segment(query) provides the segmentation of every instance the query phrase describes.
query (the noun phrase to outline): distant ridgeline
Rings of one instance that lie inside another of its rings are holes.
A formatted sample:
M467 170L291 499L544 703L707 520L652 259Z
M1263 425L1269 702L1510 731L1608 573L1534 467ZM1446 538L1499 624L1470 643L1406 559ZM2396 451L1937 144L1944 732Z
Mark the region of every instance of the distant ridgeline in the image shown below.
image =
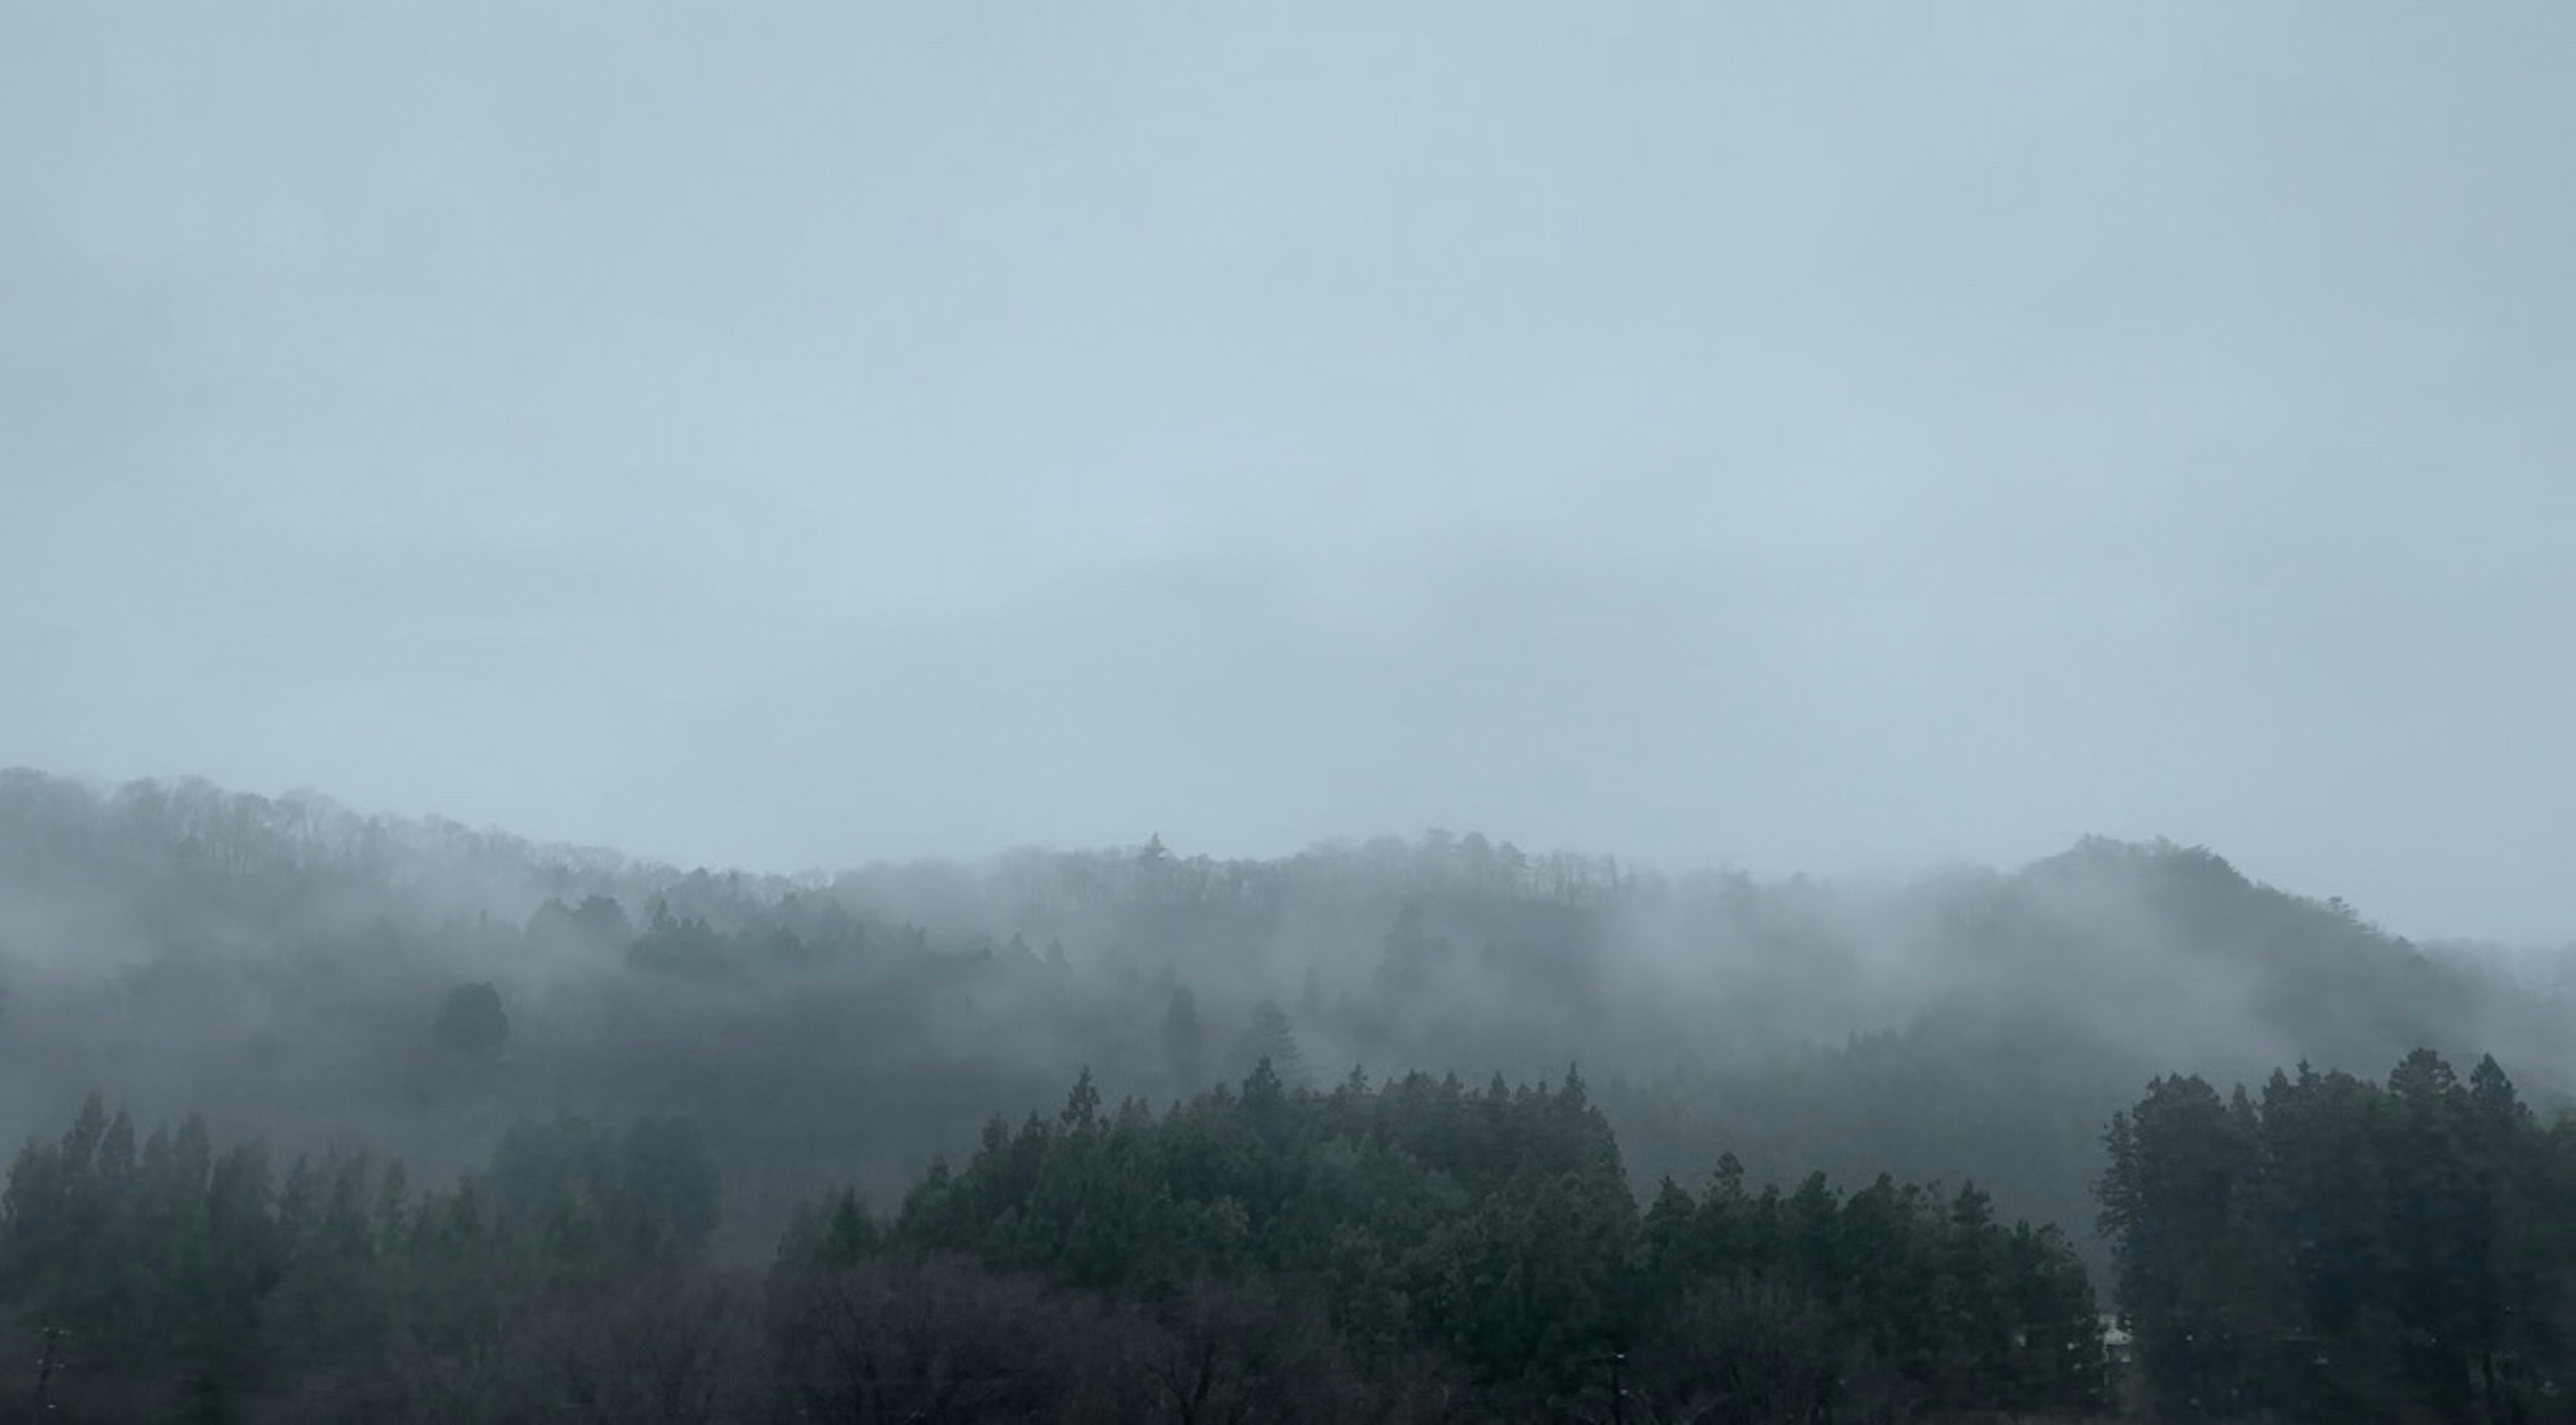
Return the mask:
M2278 1062L2374 1069L2425 1047L2464 1063L2488 1051L2549 1111L2573 1080L2564 998L2383 933L2337 902L2256 885L2209 851L2093 840L2015 872L1952 871L1886 885L1662 873L1443 832L1236 862L1180 855L1161 844L788 878L678 869L431 822L361 817L310 796L268 801L191 782L94 790L22 770L0 782L0 1133L48 1135L93 1086L145 1113L257 1129L281 1154L320 1153L358 1133L437 1182L483 1171L482 1152L524 1114L696 1123L723 1178L726 1209L705 1250L724 1262L765 1261L800 1203L847 1185L880 1202L902 1201L934 1155L967 1153L993 1110L1051 1112L1086 1065L1110 1092L1167 1106L1246 1079L1266 1059L1289 1097L1356 1064L1400 1085L1414 1072L1533 1081L1579 1062L1635 1183L1702 1183L1733 1162L1749 1201L1819 1168L1837 1182L1979 1183L2001 1218L2060 1223L2099 1278L2114 1242L2092 1232L2104 1126L2150 1078L2179 1069L2252 1082ZM1062 1264L1011 1260L1042 1278Z

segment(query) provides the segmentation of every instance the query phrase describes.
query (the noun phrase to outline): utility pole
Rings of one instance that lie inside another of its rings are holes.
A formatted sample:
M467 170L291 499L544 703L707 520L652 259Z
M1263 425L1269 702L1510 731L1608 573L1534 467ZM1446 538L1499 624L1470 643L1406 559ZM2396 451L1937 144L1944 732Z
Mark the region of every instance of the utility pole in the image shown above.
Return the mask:
M34 1397L33 1418L35 1425L44 1425L49 1413L48 1394L50 1379L57 1367L55 1346L65 1333L60 1328L48 1327L43 1330L43 1347Z

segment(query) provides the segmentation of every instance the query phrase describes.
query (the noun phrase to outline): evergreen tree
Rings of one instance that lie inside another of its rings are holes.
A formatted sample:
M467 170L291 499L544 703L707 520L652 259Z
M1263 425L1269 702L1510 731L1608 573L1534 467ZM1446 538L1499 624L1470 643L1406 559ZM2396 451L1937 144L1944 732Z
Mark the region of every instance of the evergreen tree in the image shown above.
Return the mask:
M2563 1352L2576 1268L2576 1213L2551 1192L2552 1146L2567 1130L2541 1131L2491 1057L2463 1085L2438 1055L2419 1049L2400 1062L2384 1086L2308 1068L2272 1075L2257 1106L2241 1090L2224 1103L2200 1080L2157 1080L2137 1108L2113 1119L2101 1198L2119 1269L2118 1300L2136 1331L2146 1397L2164 1419L2269 1410L2296 1419L2523 1420L2573 1378Z
M511 1028L496 986L485 982L455 986L442 1000L434 1026L435 1038L448 1048L469 1055L486 1056L498 1053L507 1042Z
M1302 1053L1287 1013L1273 1000L1264 998L1253 1007L1249 1024L1246 1054L1253 1061L1268 1064L1282 1083L1293 1088L1305 1083Z
M1398 1004L1419 992L1445 971L1454 959L1454 951L1448 939L1427 932L1419 905L1407 901L1385 939L1375 981L1382 1000Z

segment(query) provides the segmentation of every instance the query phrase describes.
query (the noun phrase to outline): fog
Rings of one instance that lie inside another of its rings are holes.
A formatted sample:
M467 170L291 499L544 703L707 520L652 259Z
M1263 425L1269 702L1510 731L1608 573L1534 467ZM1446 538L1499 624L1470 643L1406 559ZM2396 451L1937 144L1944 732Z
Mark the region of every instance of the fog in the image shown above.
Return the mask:
M0 753L103 781L184 774L712 865L774 870L1164 837L1221 855L1283 855L1323 838L1446 826L1658 862L1823 874L2044 857L2089 832L2210 845L2277 883L2346 897L2413 933L2561 944L2576 924L2566 865L2576 489L2564 476L2576 191L2554 178L2576 111L2558 77L2576 25L2561 7L1918 7L1302 8L1272 16L948 6L927 13L445 5L12 8L0 27Z
M2301 1062L2371 1073L2414 1048L2501 1058L2539 1106L2576 1102L2576 1066L2563 1031L2576 957L2408 942L2341 903L2259 884L2207 849L2089 839L2026 866L1830 879L1661 870L1465 833L1322 843L1287 857L1230 861L1164 842L964 861L887 862L789 879L667 864L347 809L318 795L272 801L195 781L92 788L20 768L0 776L0 1137L25 1139L93 1089L151 1115L194 1113L297 1152L363 1143L438 1181L474 1171L496 1136L530 1114L675 1115L705 1128L725 1180L720 1256L758 1261L796 1203L841 1183L893 1204L934 1156L965 1151L986 1119L1046 1109L1080 1073L1109 1095L1165 1105L1273 1059L1291 1087L1419 1074L1540 1080L1581 1066L1641 1188L1666 1175L1692 1183L1732 1152L1758 1180L1789 1184L1810 1168L1859 1184L1881 1172L1986 1186L2003 1211L2063 1226L2087 1255L2102 1124L2151 1075L2186 1069L2247 1081ZM493 1045L451 1043L447 1000L491 985L504 1021Z
M84 1419L1249 1420L2133 1418L2526 1419L2576 1386L2576 982L2575 341L2576 12L2559 5L1303 6L1262 14L1154 7L446 4L0 7L0 1147L0 1358L0 1410Z

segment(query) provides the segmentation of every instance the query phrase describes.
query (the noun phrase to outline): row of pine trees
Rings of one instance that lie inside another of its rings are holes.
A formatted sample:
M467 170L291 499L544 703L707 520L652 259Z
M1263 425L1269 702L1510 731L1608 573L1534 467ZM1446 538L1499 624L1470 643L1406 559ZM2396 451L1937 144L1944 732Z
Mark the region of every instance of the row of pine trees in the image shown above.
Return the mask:
M1697 1192L1667 1181L1642 1209L1583 1081L1470 1089L1454 1078L1349 1079L1329 1092L1290 1087L1265 1060L1247 1079L1165 1107L1104 1103L1085 1074L1057 1116L994 1124L970 1158L933 1167L885 1214L842 1192L800 1212L765 1272L728 1271L703 1259L719 1198L718 1167L688 1127L649 1119L614 1132L574 1117L514 1127L479 1174L429 1192L412 1191L398 1166L351 1154L273 1168L257 1141L217 1150L198 1120L146 1135L93 1099L63 1138L21 1151L0 1204L0 1291L20 1328L65 1331L69 1354L45 1401L76 1419L1099 1419L1103 1420L1898 1419L1940 1409L2088 1410L2108 1399L2102 1337L2083 1268L2056 1232L1998 1224L1983 1193L1880 1182L1846 1195L1814 1176L1791 1190L1752 1187L1731 1159Z
M2110 1336L2077 1253L2055 1229L2003 1224L1974 1185L1756 1186L1730 1157L1696 1188L1666 1179L1640 1200L1584 1081L1474 1087L1424 1074L1303 1089L1262 1062L1246 1080L1167 1105L1106 1104L1086 1073L1055 1115L993 1121L969 1157L933 1165L885 1212L844 1191L807 1205L761 1269L709 1262L722 1167L682 1122L524 1121L504 1135L481 1172L425 1192L365 1153L275 1165L257 1140L219 1148L198 1119L145 1133L93 1097L61 1138L24 1147L0 1196L0 1298L32 1361L45 1332L46 1380L0 1384L0 1408L51 1407L62 1420L1390 1420L1878 1421L1973 1416L2499 1424L2569 1419L2576 1329L2576 1125L2536 1117L2491 1058L2460 1080L2437 1054L2418 1051L2381 1083L2306 1068L2225 1096L2197 1077L2161 1078L2111 1124L2101 1194L2123 1339Z
M2492 1057L2480 1059L2464 1083L2437 1053L2413 1052L2381 1084L2305 1066L2225 1096L2197 1077L2161 1078L2109 1127L2101 1225L2115 1246L2118 1306L2135 1331L2141 1403L2162 1420L2261 1418L2306 1421L2516 1422L2576 1419L2576 1121L2540 1122Z

